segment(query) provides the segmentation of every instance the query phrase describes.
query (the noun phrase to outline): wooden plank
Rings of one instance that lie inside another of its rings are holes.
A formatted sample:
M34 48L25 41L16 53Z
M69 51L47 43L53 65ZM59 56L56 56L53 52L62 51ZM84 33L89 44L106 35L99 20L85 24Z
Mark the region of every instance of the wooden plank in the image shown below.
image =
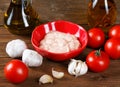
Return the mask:
M9 33L8 31L2 24L0 27L0 35L10 35L10 31Z
M54 62L46 59L45 58L43 63L42 66L35 68L29 68L29 75L28 79L24 82L18 85L13 84L9 82L4 78L3 71L3 67L5 66L6 62L10 61L12 59L10 58L0 58L0 61L2 61L2 63L0 63L1 68L0 69L0 74L1 82L0 86L3 87L9 87L7 86L14 87L19 87L17 86L22 87L30 86L39 87L39 86L46 87L62 87L64 85L66 87L74 87L72 86L77 87L119 87L120 83L120 77L119 73L120 69L118 65L119 65L120 60L115 61L111 61L111 63L109 69L104 72L100 73L94 73L89 71L87 74L76 78L73 76L69 75L67 71L68 61L64 62ZM40 86L38 81L40 76L44 74L48 74L51 75L51 69L53 68L59 71L63 71L65 73L65 77L60 80L58 80L54 78L54 82L51 84L47 84L43 85L42 83Z
M14 35L5 35L1 36L0 34L0 40L2 40L2 42L7 42L15 39L19 39L23 40L27 43L28 41L29 43L31 39L29 38L31 37L26 37ZM6 36L8 37L10 38L6 38Z
M8 41L15 39L21 39L25 41L30 49L33 49L32 45L30 41L30 37L26 37L22 36L14 35L8 32L3 26L3 14L6 10L9 5L10 0L0 0L1 5L0 6L0 49L0 87L63 87L61 86L68 87L119 87L120 85L120 73L119 75L120 70L119 66L120 64L120 60L110 60L110 64L109 68L105 71L100 73L94 73L90 71L88 71L88 73L82 76L75 78L75 77L70 75L67 70L68 64L70 61L70 60L62 62L55 62L44 58L43 63L41 66L34 68L36 67L29 67L29 75L25 82L24 82L20 84L13 84L11 83L7 80L5 78L3 69L4 69L5 64L11 60L13 59L9 57L5 51L5 48ZM47 21L52 21L58 19L63 19L71 21L79 24L83 26L86 30L90 28L85 24L87 24L86 13L87 8L87 4L89 0L65 0L33 0L33 6L41 16L41 19ZM54 68L55 70L62 71L65 73L65 77L59 80L54 78L54 82L51 84L47 84L43 85L42 83L40 86L38 81L40 76L44 74L48 74L51 75L51 69ZM85 61L87 54L93 49L87 48L75 59L80 59ZM118 14L117 23L119 23L120 19L119 14L120 16L120 10L119 8L120 0L115 0L118 10ZM22 59L20 58L19 58L20 60Z
M33 7L37 12L40 16L41 17L41 21L44 22L59 20L66 20L74 22L78 24L87 24L87 7L89 0L73 0L75 1L71 0L45 0L47 1L41 0L33 0L32 7L33 5ZM10 1L8 0L0 0L1 5L0 6L0 16L3 16L1 17L0 18L0 25L3 24L3 17L4 13L7 9L9 6ZM116 22L119 23L120 21L120 16L119 18L120 13L119 4L120 4L120 0L115 0L118 14Z

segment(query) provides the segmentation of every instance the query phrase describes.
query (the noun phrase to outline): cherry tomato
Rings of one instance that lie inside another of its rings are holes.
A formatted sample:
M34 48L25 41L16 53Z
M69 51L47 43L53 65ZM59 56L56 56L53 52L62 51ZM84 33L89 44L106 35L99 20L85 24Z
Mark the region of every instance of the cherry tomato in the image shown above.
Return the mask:
M103 31L104 30L102 30L99 28L93 28L89 30L88 31L88 46L92 48L99 48L104 44L105 40L105 35Z
M89 69L94 72L100 72L104 71L109 67L110 61L109 56L103 51L99 51L93 50L95 51L91 51L88 55L86 59L86 64L87 64Z
M108 38L115 37L119 37L120 39L120 24L113 26L109 31L108 36L110 37Z
M105 44L104 49L107 54L108 54L111 59L119 59L120 57L120 38L116 38L114 37L109 39L108 39Z
M25 81L28 76L28 67L21 61L17 59L13 59L15 60L12 60L6 64L4 68L4 72L6 79L8 79L10 82L15 83L20 83L24 81L24 79Z

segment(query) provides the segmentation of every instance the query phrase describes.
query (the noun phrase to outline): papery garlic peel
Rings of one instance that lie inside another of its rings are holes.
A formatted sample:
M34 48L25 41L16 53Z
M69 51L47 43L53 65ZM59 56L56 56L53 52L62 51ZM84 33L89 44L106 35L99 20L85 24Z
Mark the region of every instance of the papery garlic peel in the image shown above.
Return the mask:
M87 64L84 62L80 60L71 59L71 60L68 66L68 73L72 75L75 75L76 77L82 75L86 74L88 70Z
M27 49L27 45L23 40L19 39L16 39L9 41L6 46L6 52L11 58L22 57L22 54L25 49Z
M23 51L22 60L27 66L33 67L37 67L41 65L42 65L43 59L43 58L40 54L33 50L27 49L26 49Z

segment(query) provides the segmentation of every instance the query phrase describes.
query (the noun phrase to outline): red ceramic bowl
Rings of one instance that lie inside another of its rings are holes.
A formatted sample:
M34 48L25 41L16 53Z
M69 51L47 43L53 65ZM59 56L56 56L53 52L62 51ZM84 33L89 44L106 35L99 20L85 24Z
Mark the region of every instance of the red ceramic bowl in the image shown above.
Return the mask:
M39 25L41 26L37 26L32 33L31 41L33 46L37 52L41 54L43 56L52 60L57 61L62 61L70 59L75 57L81 53L86 47L88 39L86 30L82 27L78 25L68 21L59 20L61 21L48 22L50 23ZM76 36L80 42L82 46L80 47L76 50L70 51L71 52L61 53L55 53L49 52L45 50L39 48L39 44L40 42L49 31L51 31L52 30L58 31L60 32L69 33Z

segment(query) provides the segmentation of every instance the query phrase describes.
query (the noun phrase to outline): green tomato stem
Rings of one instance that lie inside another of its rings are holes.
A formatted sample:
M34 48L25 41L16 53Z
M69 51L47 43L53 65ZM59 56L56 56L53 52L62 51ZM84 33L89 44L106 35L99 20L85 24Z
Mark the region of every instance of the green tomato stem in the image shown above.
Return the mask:
M100 53L101 49L98 50L96 50L95 53L96 56L101 56L101 51Z

